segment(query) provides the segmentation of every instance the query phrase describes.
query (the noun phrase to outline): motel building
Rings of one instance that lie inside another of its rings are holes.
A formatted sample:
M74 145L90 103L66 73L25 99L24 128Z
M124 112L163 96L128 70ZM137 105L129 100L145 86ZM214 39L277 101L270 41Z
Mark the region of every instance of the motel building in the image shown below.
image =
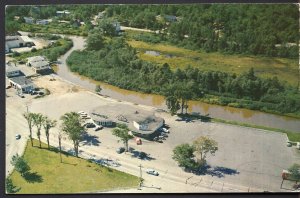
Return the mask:
M22 72L19 70L15 68L7 66L6 69L6 76L8 80L9 85L17 90L18 93L21 93L30 91L30 90L34 89L34 85L32 81L24 76Z

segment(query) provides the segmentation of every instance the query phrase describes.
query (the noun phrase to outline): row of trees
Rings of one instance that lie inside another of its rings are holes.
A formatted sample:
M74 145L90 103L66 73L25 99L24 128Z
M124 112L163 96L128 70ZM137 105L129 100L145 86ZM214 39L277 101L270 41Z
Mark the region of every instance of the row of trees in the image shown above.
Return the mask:
M100 31L91 31L88 36L86 50L80 51L75 51L67 58L67 63L72 71L99 81L103 81L122 88L150 93L160 94L166 96L167 104L172 113L176 113L180 108L182 112L187 108L187 101L191 99L197 99L211 95L219 97L218 104L224 105L233 104L238 104L235 106L258 110L269 111L281 113L300 113L300 106L297 102L300 98L297 88L286 85L279 81L276 77L272 78L261 78L256 75L253 69L240 75L233 74L217 71L202 71L196 68L189 66L184 69L177 68L174 72L171 70L168 64L159 65L138 59L136 50L128 45L125 41L123 37L119 37L111 39L105 39Z

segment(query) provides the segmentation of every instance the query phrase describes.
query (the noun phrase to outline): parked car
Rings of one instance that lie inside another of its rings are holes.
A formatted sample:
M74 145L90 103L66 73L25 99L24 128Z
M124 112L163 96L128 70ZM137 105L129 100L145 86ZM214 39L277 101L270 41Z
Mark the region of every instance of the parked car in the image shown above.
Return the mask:
M93 130L96 131L103 129L103 126L98 126Z
M287 144L288 147L291 147L292 145L292 143L288 141Z
M119 154L123 153L125 150L125 148L123 147L121 147L119 148L115 151Z
M96 125L92 123L88 123L84 126L87 128L92 128L96 127Z
M147 156L148 155L144 152L140 152L138 156L139 159L145 159Z
M147 168L146 173L152 175L157 176L160 174L158 172L152 169L148 169Z
M78 114L86 114L84 115L88 114L83 111L79 111Z
M21 136L20 134L16 134L15 136L16 140L18 140L22 137Z
M169 133L169 130L165 128L162 128L162 131L166 133Z

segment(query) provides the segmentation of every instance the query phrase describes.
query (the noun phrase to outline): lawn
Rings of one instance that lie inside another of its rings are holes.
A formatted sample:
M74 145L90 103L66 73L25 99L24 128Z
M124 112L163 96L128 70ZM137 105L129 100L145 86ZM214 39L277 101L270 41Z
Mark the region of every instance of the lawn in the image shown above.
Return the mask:
M52 148L52 151L47 150L47 145L42 143L42 149L37 148L38 142L36 139L34 142L35 147L31 147L30 141L28 141L24 156L25 159L28 163L31 169L30 174L26 181L15 169L10 176L14 185L21 188L18 193L25 194L39 194L62 193L68 193L91 192L132 187L133 188L137 187L139 182L138 177L122 172L95 164L84 159L74 157L63 154L63 163L60 163L60 158L56 148Z
M159 63L159 64L168 63L172 69L180 68L184 68L190 65L198 68L201 70L212 70L221 71L239 74L243 72L247 71L252 67L259 76L264 77L270 77L277 76L280 80L284 80L293 85L297 85L298 81L298 60L296 59L277 58L253 56L237 55L227 55L216 52L209 53L197 51L190 50L170 45L164 44L154 44L141 41L131 40L127 40L130 45L138 50L138 54L141 59L148 61ZM156 56L145 54L145 50L153 50L162 53L158 56Z

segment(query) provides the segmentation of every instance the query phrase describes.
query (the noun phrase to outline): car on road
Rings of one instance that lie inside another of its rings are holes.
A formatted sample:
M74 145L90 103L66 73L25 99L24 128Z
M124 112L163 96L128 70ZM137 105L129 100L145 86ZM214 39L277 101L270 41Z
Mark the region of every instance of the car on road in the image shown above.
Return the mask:
M153 169L148 169L147 168L146 173L152 175L157 176L160 174L158 172Z
M103 126L96 126L94 130L95 131L97 131L103 129Z
M18 140L22 137L21 136L20 134L16 134L15 136L16 140Z
M119 154L123 153L125 150L125 148L123 147L121 147L119 148L115 151Z

